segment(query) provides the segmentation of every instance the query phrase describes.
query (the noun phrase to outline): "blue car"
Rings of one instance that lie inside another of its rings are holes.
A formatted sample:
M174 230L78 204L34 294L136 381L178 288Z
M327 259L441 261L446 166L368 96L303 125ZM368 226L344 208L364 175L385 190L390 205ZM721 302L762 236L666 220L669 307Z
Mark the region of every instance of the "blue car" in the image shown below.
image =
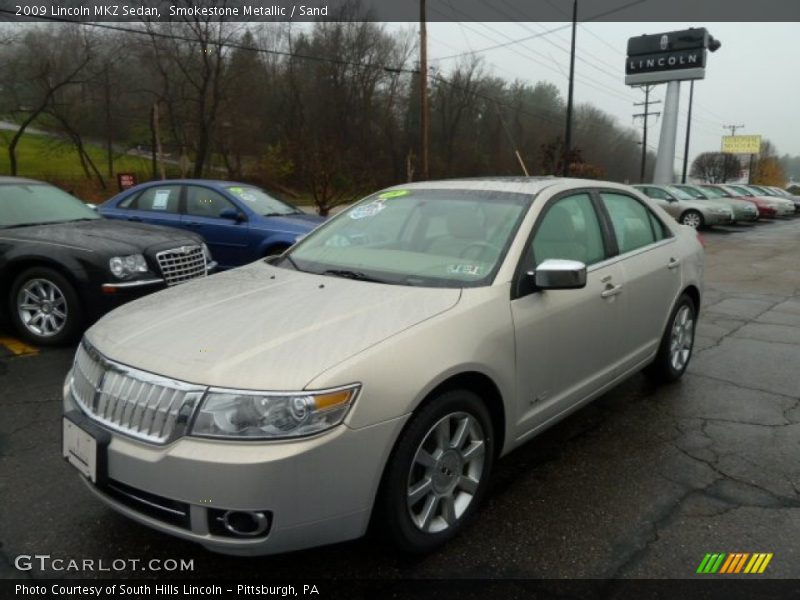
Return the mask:
M279 254L323 221L322 217L308 214L271 196L260 188L249 184L225 181L188 179L157 181L137 185L113 197L98 207L99 213L108 218L175 227L198 233L204 238L214 259L222 269L238 266L269 255Z

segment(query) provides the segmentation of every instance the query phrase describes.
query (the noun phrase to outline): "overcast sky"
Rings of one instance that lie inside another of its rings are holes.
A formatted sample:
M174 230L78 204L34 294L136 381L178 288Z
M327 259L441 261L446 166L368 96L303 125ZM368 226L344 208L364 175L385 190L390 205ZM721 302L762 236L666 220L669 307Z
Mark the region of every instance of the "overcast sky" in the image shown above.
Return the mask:
M616 117L621 125L633 126L632 113L643 111L632 103L644 101L644 92L624 85L624 64L628 37L694 27L706 27L713 36L722 42L722 47L708 57L705 80L695 82L693 120L689 156L690 160L703 151L719 151L722 135L730 133L722 125L746 125L735 134L760 134L773 142L779 154L800 155L800 123L797 112L800 101L800 77L796 61L800 55L800 37L797 23L585 23L578 27L577 38L575 102L589 102ZM518 44L479 53L488 72L512 80L516 78L532 83L542 80L554 83L566 99L568 86L570 27L568 23L432 23L428 25L430 65L441 69L443 77L458 59L435 60L464 52L479 50L554 28L563 28L556 32ZM675 169L680 172L684 151L684 141L689 95L689 81L681 84L680 114ZM652 118L648 146L657 149L661 122ZM651 91L651 99L663 100L666 87L665 83ZM407 24L387 24L388 27L415 27ZM663 105L656 105L652 110L659 111Z

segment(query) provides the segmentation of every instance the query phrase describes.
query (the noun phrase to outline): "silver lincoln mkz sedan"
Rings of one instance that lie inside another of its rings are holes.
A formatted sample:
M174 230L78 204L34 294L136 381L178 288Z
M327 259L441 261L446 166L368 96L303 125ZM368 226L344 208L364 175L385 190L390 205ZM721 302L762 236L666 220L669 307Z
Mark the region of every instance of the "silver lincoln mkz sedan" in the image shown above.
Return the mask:
M362 536L371 520L382 526L402 549L428 551L458 533L480 504L495 460L642 368L661 382L679 379L691 357L702 283L703 252L694 230L678 224L641 193L620 184L553 178L459 180L410 184L373 194L320 227L285 254L142 298L107 315L86 333L64 387L63 454L102 501L136 521L227 554L269 554Z

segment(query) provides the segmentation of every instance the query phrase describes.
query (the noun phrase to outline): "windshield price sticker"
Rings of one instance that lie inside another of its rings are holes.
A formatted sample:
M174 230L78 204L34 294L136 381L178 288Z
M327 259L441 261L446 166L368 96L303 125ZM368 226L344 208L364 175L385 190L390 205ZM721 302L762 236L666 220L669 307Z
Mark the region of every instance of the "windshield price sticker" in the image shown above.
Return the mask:
M380 198L376 200L355 208L350 214L350 218L356 220L373 217L385 209L385 202Z
M480 265L464 264L455 264L447 266L447 273L457 275L463 275L478 276L482 273L482 268Z
M377 197L380 199L388 199L400 197L410 194L408 190L391 190L393 191L384 192Z

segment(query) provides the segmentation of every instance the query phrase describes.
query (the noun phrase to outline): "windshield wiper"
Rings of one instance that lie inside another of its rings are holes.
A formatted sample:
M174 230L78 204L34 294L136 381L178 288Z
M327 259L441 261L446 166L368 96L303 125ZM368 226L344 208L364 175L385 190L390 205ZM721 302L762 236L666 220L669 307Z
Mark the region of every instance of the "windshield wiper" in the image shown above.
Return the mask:
M60 223L60 221L53 222L41 222L21 223L4 226L1 228L8 229L26 227L30 227L46 225L57 223Z
M369 276L362 272L342 269L327 269L320 274L325 275L330 275L343 278L364 281L382 283L388 283L387 281Z
M304 272L297 264L295 261L289 254L282 256L282 260L289 262L292 267L297 271Z

